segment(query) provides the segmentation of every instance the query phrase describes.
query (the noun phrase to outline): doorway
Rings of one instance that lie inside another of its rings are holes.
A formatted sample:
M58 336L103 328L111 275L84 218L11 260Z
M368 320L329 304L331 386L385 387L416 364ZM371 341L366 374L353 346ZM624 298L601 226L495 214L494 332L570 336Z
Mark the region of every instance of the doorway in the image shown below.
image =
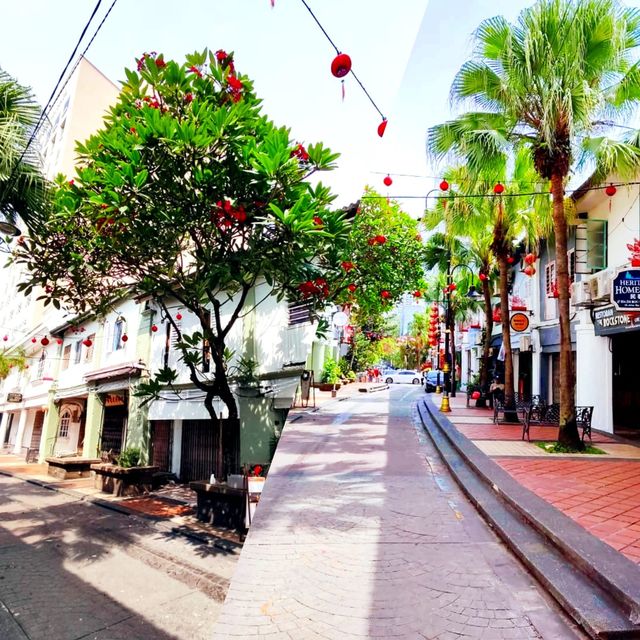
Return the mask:
M101 452L117 455L121 453L124 440L128 414L128 410L126 406L114 406L110 407L105 407L101 441Z
M637 364L637 355L640 351L640 332L635 331L611 336L612 362L612 390L613 422L615 432L631 437L640 437L640 371Z

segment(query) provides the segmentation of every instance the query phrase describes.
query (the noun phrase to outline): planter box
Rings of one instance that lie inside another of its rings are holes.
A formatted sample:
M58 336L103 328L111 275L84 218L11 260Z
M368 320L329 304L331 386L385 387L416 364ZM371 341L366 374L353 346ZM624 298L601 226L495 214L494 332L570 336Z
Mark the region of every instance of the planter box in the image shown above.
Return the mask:
M89 477L91 473L91 465L101 463L100 459L88 459L77 456L60 458L54 457L49 457L45 458L47 465L47 474L62 480L78 478Z
M212 484L202 481L190 482L189 487L197 493L197 516L200 521L241 532L247 531L246 522L247 497L243 489L230 486L225 483Z
M334 388L334 384L332 383L316 383L318 384L313 385L321 391L332 391ZM337 390L341 388L341 383L339 382L335 384L335 388Z
M117 496L135 496L150 492L152 488L153 478L153 474L159 470L159 466L151 466L124 468L113 464L92 464L90 468L95 474L94 486L101 491L107 493L111 493Z

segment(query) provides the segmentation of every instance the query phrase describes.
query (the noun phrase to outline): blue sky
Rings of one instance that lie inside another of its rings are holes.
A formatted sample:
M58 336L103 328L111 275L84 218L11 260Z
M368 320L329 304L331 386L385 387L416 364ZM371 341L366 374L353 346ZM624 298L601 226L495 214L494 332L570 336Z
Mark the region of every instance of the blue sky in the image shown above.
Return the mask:
M354 70L390 122L383 140L375 134L380 117L351 77L346 77L346 99L341 101L340 82L329 73L334 51L300 0L276 0L272 10L269 0L119 0L86 56L116 83L124 77L123 67L136 65L134 58L151 49L179 59L186 53L205 48L234 50L237 68L251 77L271 119L291 127L294 137L302 142L322 141L340 154L339 169L322 177L338 195L338 204L354 202L367 183L392 196L418 196L401 200L405 209L417 217L424 207L424 195L440 181L429 177L409 178L397 174L436 175L438 171L427 164L424 147L427 128L452 116L447 94L456 71L471 52L471 33L482 19L501 13L511 20L531 1L525 0L306 0L338 47L352 57ZM41 103L45 102L95 4L94 0L21 0L3 5L3 37L0 41L0 66L24 83L32 87ZM394 184L387 190L378 172L391 172ZM103 0L99 15L105 14L112 0Z

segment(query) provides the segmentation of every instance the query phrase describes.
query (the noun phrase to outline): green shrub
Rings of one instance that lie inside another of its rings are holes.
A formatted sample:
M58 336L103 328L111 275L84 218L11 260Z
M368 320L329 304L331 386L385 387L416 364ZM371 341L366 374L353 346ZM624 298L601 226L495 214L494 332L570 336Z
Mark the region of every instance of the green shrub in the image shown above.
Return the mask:
M332 358L326 358L321 376L321 382L324 383L334 384L341 381L341 373L340 368L337 362Z
M119 466L126 468L134 467L139 465L141 456L141 450L137 447L130 447L123 450L118 457L118 462Z

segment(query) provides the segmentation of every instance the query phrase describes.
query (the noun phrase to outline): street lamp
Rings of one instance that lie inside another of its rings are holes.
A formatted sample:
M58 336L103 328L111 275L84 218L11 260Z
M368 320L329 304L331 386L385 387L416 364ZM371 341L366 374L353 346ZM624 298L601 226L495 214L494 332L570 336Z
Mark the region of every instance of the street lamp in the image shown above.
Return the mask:
M453 361L455 354L450 354L451 323L451 296L454 289L453 284L453 275L458 268L464 268L468 269L472 277L472 282L474 277L474 272L467 264L460 263L451 268L451 254L449 249L447 255L447 267L445 292L446 296L445 321L445 362L443 366L445 389L442 398L440 409L441 412L451 412L449 397L455 397L455 373ZM475 285L471 284L465 296L474 299L478 299L481 295L476 289ZM452 374L454 383L452 386Z
M6 253L10 253L8 247L12 237L19 236L21 232L19 228L14 224L9 221L3 216L3 218L0 218L0 232L4 237L0 237L0 250Z

